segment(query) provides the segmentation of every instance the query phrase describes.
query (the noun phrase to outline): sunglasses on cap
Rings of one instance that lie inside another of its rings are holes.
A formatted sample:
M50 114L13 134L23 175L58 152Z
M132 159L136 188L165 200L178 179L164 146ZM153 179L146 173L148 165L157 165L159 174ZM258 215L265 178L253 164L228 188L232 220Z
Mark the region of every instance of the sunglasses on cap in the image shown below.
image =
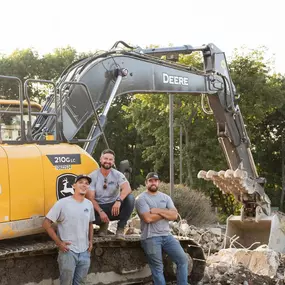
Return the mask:
M106 189L108 185L107 179L105 176L104 180L103 189Z

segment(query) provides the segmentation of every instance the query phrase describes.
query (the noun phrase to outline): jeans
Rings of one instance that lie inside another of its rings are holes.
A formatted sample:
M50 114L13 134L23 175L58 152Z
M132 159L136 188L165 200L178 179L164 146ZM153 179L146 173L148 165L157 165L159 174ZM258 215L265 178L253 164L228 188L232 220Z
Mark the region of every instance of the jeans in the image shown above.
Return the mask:
M107 215L110 221L119 220L118 223L118 228L123 228L126 226L127 222L131 215L133 211L135 202L135 198L134 198L133 194L129 194L123 201L120 208L120 212L118 216L112 216L111 210L115 202L103 204L99 204L101 208ZM102 222L99 215L97 211L95 211L95 224L98 225L102 224Z
M151 269L153 281L155 285L164 285L166 284L163 272L163 268L162 251L164 251L177 266L177 285L188 285L188 259L185 253L178 240L177 240L171 235L166 236L156 236L140 241L146 255L150 269Z
M86 284L86 279L90 265L90 253L87 251L80 253L76 253L70 250L67 252L62 252L60 251L58 255L58 260L60 276L60 285L82 285Z

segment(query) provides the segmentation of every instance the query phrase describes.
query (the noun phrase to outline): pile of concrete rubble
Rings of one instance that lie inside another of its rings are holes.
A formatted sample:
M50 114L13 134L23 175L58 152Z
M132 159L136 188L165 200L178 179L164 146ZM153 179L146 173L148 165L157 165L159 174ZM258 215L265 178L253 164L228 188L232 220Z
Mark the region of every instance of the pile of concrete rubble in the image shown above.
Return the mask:
M191 238L201 245L205 253L207 265L204 278L199 285L206 284L224 285L228 284L235 285L278 285L285 284L284 274L285 262L285 256L267 248L266 246L261 246L253 250L241 249L233 248L225 249L223 243L225 231L223 227L219 226L200 228L188 225L186 221L182 220L179 222L171 222L172 234ZM128 222L128 227L127 234L137 234L140 232L139 227L140 222L137 216Z
M180 221L182 222L172 222L171 224L172 234L180 236L189 237L191 238L199 244L200 244L204 251L206 255L209 255L218 251L223 248L223 239L224 229L221 227L198 228L194 226L186 224L188 223L184 220Z

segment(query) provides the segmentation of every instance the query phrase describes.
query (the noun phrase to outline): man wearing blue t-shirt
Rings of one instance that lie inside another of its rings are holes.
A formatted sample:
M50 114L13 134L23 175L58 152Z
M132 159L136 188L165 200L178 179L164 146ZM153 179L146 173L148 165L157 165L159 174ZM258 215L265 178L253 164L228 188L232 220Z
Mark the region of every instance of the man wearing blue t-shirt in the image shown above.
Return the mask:
M164 285L166 284L163 271L162 251L166 252L173 262L175 262L177 266L177 285L188 285L188 259L186 254L180 244L178 240L174 238L170 232L169 221L177 220L177 211L171 198L158 190L160 181L157 173L151 171L146 177L146 181L145 181L147 190L139 195L136 200L135 206L141 220L141 243L148 260L148 261L152 274L153 281L155 285Z

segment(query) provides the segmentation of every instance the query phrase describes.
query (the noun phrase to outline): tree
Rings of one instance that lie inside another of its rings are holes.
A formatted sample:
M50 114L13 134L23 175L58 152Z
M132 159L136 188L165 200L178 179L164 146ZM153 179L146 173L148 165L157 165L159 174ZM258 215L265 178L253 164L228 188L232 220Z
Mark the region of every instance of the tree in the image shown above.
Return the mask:
M35 78L39 73L39 66L38 64L39 60L39 56L37 52L31 49L26 49L24 50L18 50L14 51L11 55L7 56L2 56L0 59L0 74L8 76L15 76L19 78L23 81L29 78ZM0 84L0 97L6 99L19 99L19 87L17 82L13 80L13 81L1 79Z

